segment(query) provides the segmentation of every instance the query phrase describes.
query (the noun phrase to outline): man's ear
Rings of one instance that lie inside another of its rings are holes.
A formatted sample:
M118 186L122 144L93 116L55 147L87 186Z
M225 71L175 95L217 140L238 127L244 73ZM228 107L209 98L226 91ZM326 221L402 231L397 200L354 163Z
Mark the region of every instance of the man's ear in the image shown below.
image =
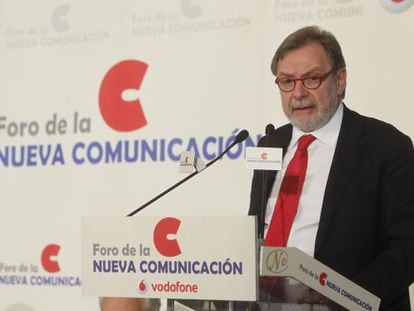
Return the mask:
M347 80L347 75L346 68L342 68L338 70L337 75L337 94L339 98L342 98L345 93L346 86Z

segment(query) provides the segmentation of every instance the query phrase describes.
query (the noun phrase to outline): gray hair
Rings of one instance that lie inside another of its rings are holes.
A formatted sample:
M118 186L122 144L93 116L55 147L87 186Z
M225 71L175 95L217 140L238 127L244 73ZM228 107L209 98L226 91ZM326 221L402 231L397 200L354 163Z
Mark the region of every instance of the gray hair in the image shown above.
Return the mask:
M277 76L278 62L281 61L287 52L300 48L311 42L317 42L323 47L332 65L332 70L337 71L338 69L345 68L346 66L340 45L335 37L331 32L324 30L317 26L309 26L300 29L290 34L281 44L277 50L272 60L271 66L271 70L274 75Z

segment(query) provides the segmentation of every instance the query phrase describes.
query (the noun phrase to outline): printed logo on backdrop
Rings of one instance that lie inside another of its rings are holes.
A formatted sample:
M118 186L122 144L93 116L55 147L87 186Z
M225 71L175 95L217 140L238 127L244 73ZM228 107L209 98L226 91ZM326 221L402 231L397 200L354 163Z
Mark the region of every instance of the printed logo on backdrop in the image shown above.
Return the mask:
M364 12L363 2L358 0L273 0L274 6L274 15L273 19L275 23L288 24L301 23L305 22L314 23L321 21L342 19L359 17L363 16Z
M142 86L145 80L145 74L149 66L146 62L139 60L123 60L112 66L103 76L97 97L97 102L90 105L99 105L99 111L93 118L76 111L69 115L63 115L57 112L49 112L46 120L21 120L0 114L0 138L4 142L0 147L0 167L10 168L76 165L111 165L132 164L150 162L180 161L180 156L183 151L191 151L200 159L212 160L222 153L233 141L239 130L235 129L227 135L211 135L204 138L188 137L126 139L123 134L136 131L140 131L148 125L144 110L144 106L151 103L141 101L140 96ZM261 136L256 134L255 141L250 137L243 144L238 144L224 156L229 159L237 159L243 156L243 148L256 145ZM119 137L114 140L98 140L93 138L95 122L101 124L110 131L118 132ZM69 135L79 137L77 141L66 142L65 137ZM53 139L53 143L48 142L46 138ZM150 122L156 125L156 118ZM55 142L60 138L61 142Z
M139 99L129 101L125 99L127 91L138 91L144 78L148 65L142 61L132 60L127 60L119 62L115 65L107 72L102 81L99 93L99 106L102 117L108 126L117 131L130 132L145 126L147 122L144 112Z
M53 11L51 17L51 24L53 28L56 32L63 33L69 31L70 27L67 19L69 14L70 9L70 5L66 4L64 4L57 6Z
M110 29L86 29L81 31L77 31L80 25L75 24L73 16L75 10L81 11L83 7L70 4L61 4L51 8L46 8L51 10L49 17L41 22L34 22L28 25L24 24L17 26L6 25L5 30L5 45L8 50L16 50L38 48L46 48L50 47L86 44L108 40L110 36ZM84 20L82 28L88 28L88 20Z
M196 18L201 16L203 12L202 13L202 8L200 2L200 0L182 0L180 1L181 5L181 10L184 16L185 16L189 18Z
M64 267L61 267L59 263L61 246L57 244L49 244L39 251L39 258L31 262L17 262L19 263L0 262L0 286L21 286L44 287L81 287L81 281L79 276L67 275L64 271Z
M252 16L232 13L228 16L217 16L220 14L211 2L196 0L179 0L176 9L159 9L158 11L150 13L144 13L140 11L132 14L131 19L131 33L133 37L141 37L163 36L165 35L170 36L182 34L218 31L227 31L245 29L252 27Z
M133 273L140 277L136 284L136 292L144 294L149 291L155 293L165 292L174 293L197 293L200 289L197 281L189 282L185 282L181 281L183 275L220 276L240 276L244 274L243 265L243 261L234 261L229 258L214 260L187 260L180 260L180 255L187 252L185 249L181 249L179 242L179 229L183 224L181 219L170 217L160 219L154 226L152 245L146 245L142 243L138 245L131 245L129 242L122 246L104 245L97 243L92 243L92 273L113 273L126 274ZM153 281L151 276L160 274L171 275L176 275L177 280L159 281Z
M388 11L392 13L401 13L406 11L411 8L411 7L414 3L414 0L379 0L380 4Z

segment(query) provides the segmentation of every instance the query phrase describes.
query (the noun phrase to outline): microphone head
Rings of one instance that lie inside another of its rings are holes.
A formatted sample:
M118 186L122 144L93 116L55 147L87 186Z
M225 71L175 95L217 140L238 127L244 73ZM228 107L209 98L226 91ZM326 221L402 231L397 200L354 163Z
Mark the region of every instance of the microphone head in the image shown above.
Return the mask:
M237 134L233 143L235 144L239 143L243 141L249 136L249 132L245 129L241 131Z
M266 135L270 135L275 129L274 125L272 124L268 124L265 129L265 131Z

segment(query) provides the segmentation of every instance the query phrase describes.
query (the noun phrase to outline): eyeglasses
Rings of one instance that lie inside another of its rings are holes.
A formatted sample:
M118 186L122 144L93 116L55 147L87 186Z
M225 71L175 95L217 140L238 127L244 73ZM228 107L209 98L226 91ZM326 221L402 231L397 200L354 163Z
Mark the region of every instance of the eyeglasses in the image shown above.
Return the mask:
M286 92L290 92L294 90L297 81L301 81L303 85L305 88L313 90L318 88L327 77L334 71L330 69L330 71L324 74L325 75L314 74L301 78L276 78L275 83L277 84L281 91Z

